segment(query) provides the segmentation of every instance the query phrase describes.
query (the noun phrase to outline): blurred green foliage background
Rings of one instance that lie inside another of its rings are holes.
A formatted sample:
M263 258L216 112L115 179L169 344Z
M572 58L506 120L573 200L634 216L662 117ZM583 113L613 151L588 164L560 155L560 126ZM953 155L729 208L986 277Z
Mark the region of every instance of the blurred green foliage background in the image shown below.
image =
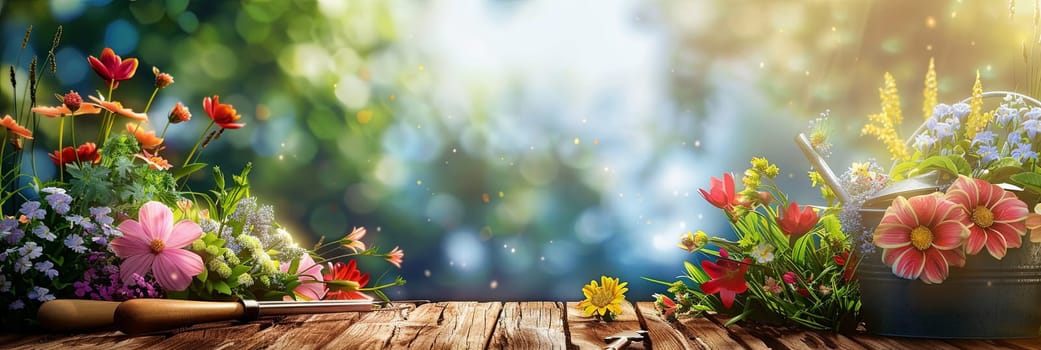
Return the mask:
M875 142L858 134L867 114L877 112L882 72L892 72L900 84L908 134L920 121L922 82L930 57L936 57L941 102L952 103L968 95L977 70L986 89L1029 91L1037 75L1032 59L1038 51L1036 3L1029 1L694 1L314 0L191 1L187 0L0 0L1 66L14 66L22 80L31 55L45 56L56 26L64 26L55 74L46 73L40 95L46 105L53 93L75 90L84 95L103 88L85 61L106 47L142 62L135 79L121 84L116 96L127 106L143 107L151 90L152 65L174 76L176 83L161 92L149 114L157 126L177 101L187 104L196 120L170 128L165 154L177 165L206 123L201 98L217 94L244 114L245 129L229 131L207 148L201 159L233 173L253 161L252 181L257 194L275 206L281 222L303 242L340 237L354 226L365 226L380 247L399 245L407 252L403 269L408 285L390 293L392 297L447 299L579 299L581 285L605 273L630 282L630 299L646 299L661 288L640 280L640 275L668 280L682 273L680 261L694 258L674 246L681 232L702 229L711 234L730 235L725 218L696 195L712 175L744 171L751 156L767 156L788 174L784 185L803 202L816 202L805 175L808 166L790 140L812 119L829 110L834 147L833 166L842 169L852 160L887 156ZM0 90L0 111L10 114L13 90L5 83ZM56 126L43 123L38 143L52 145ZM192 181L192 189L206 189L210 181L203 173ZM28 25L34 26L28 49L19 48ZM379 276L384 265L362 263L361 267ZM90 130L90 121L78 121L76 126ZM35 155L46 165L45 149Z

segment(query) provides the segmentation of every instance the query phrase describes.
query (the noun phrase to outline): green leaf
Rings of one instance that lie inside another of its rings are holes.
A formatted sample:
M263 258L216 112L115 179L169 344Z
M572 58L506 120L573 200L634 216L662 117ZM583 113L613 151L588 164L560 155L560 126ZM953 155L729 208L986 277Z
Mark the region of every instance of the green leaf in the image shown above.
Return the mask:
M192 163L178 169L173 172L173 179L179 179L189 175L205 168L208 165L204 163Z
M955 165L955 167L957 170L957 174L965 175L967 176L971 175L972 167L969 163L964 157L957 155L950 155L946 157Z
M1041 193L1041 174L1033 172L1021 172L1010 177L1017 185L1021 186L1027 190L1032 191L1036 193Z
M937 170L945 172L952 175L956 175L960 173L958 167L948 156L934 156L924 160L914 168L914 173L921 173L933 170Z
M226 295L230 295L232 294L231 290L229 286L226 282L222 281L215 281L217 282L213 283L213 288L219 292Z
M899 181L908 177L909 172L915 168L918 163L915 161L905 161L897 164L891 171L891 175L892 181Z

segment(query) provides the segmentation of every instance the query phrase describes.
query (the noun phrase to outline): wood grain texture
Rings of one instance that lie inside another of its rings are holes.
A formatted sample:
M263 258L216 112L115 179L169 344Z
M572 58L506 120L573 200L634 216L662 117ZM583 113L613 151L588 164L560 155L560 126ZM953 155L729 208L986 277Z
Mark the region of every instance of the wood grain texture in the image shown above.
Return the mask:
M654 349L660 350L685 349L707 349L712 348L703 342L698 342L698 337L690 337L681 332L666 320L655 307L653 302L639 302L634 305L643 326L649 333L650 342L648 345Z
M623 331L642 330L635 308L625 300L622 304L622 312L611 322L601 322L585 315L583 311L577 307L577 302L566 302L568 337L567 345L569 349L602 349L606 344L604 338ZM633 343L628 348L633 350L650 348L642 343Z
M421 305L406 318L399 314L387 312L369 314L350 326L342 335L334 339L328 344L328 348L384 348L388 347L418 349L481 349L487 346L502 309L502 303L453 302Z
M564 325L565 310L562 303L554 302L510 302L504 304L490 342L486 348L491 349L564 349L566 343Z

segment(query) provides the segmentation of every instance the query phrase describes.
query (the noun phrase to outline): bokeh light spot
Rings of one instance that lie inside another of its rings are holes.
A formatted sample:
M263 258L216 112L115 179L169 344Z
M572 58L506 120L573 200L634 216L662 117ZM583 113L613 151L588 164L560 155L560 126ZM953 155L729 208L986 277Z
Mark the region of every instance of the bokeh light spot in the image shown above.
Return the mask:
M373 111L366 109L365 110L361 110L356 113L356 118L358 122L362 124L366 124L373 120Z
M65 47L58 50L55 57L57 68L57 77L61 84L66 86L71 85L76 85L85 78L88 71L88 66L82 63L86 61L86 57L78 50L72 47Z
M111 22L106 28L104 38L105 46L112 48L117 54L127 58L126 54L134 51L137 47L139 39L139 32L131 23L122 19Z

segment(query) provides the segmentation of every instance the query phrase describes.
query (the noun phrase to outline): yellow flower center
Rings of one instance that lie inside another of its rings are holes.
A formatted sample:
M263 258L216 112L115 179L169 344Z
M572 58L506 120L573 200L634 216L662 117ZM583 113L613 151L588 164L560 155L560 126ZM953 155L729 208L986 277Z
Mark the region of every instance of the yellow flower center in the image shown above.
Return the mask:
M923 226L919 226L912 230L910 234L910 240L912 245L916 248L920 250L925 250L930 246L933 239L933 235L929 229Z
M972 221L977 225L983 228L988 228L993 224L994 218L993 212L989 208L982 206L978 206L973 210L972 215Z
M163 241L156 239L157 240L152 240L150 244L150 248L153 254L157 254L161 252L165 248L165 244Z
M607 288L603 287L596 289L589 299L591 304L599 308L607 306L611 304L615 297L614 291Z

